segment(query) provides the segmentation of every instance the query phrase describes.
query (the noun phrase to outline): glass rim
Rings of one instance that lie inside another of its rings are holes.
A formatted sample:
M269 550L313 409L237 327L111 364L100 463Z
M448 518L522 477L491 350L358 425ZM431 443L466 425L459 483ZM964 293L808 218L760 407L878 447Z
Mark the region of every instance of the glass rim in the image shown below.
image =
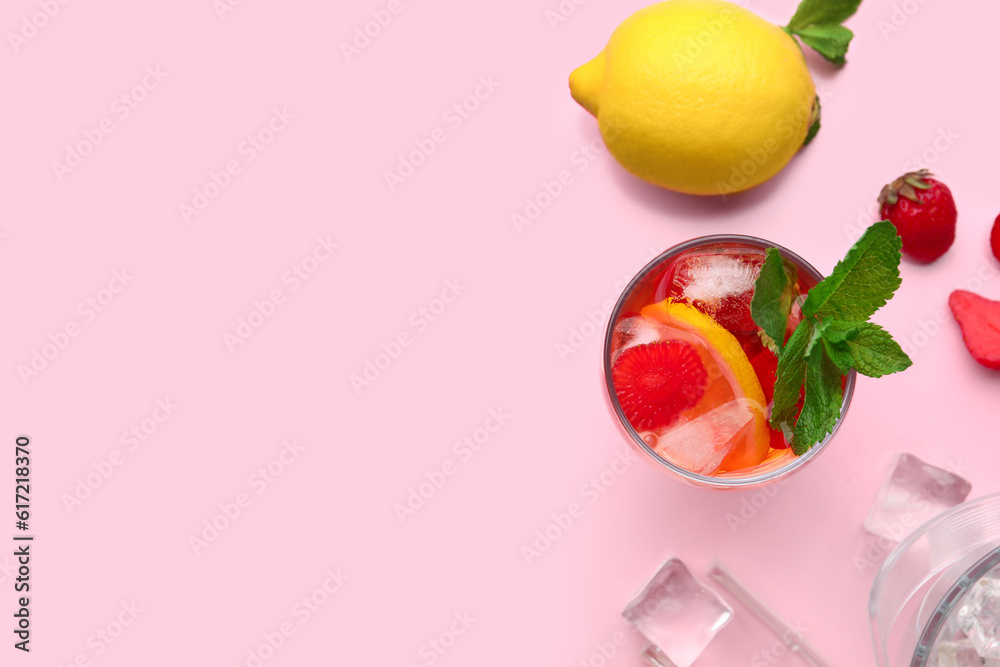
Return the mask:
M918 526L892 549L877 571L868 598L868 615L876 665L886 667L891 665L889 641L894 629L899 622L899 615L909 601L930 579L939 576L961 559L982 549L984 555L947 592L941 602L956 602L947 598L958 593L962 578L983 565L993 551L984 551L1000 548L1000 493L993 493L961 503L942 512ZM908 583L897 601L898 608L883 609L883 597L900 584L890 580L899 576L897 568L902 565L905 571L907 557L913 555L911 551L933 537L939 540L946 536L954 540L957 531L959 536L969 541L949 553L939 552L931 560L924 554L918 557L924 569L916 576L909 572L914 582ZM916 638L917 648L934 620L933 615Z
M693 238L666 249L640 269L623 290L610 314L603 347L603 365L607 395L620 424L631 439L652 461L668 472L678 475L693 485L718 489L739 489L771 483L790 474L812 460L834 436L845 418L851 403L857 375L853 368L849 371L843 393L840 415L832 430L826 437L788 465L754 475L719 477L703 475L689 471L667 460L652 449L640 436L624 414L613 385L611 369L611 347L614 329L626 301L637 285L666 260L685 251L705 245L728 243L739 243L762 249L777 248L782 256L790 260L818 283L825 277L802 257L783 246L759 237L735 234L715 234Z

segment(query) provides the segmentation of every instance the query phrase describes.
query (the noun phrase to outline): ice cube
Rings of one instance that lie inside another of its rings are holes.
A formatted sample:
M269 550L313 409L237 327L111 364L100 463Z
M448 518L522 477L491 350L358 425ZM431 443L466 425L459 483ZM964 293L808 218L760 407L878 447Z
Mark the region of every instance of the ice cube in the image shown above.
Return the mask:
M943 626L938 635L939 641L958 641L967 639L967 635L962 627L962 622L960 618L960 607L949 614Z
M975 583L967 594L958 611L959 623L968 636L970 643L982 657L1000 660L1000 580L987 575Z
M990 658L983 658L969 639L955 640L939 643L936 648L936 667L995 667L1000 666L1000 661Z
M971 484L960 476L922 461L911 454L899 453L895 458L864 524L865 529L872 534L899 542L920 525L948 509L965 501L971 490Z
M631 347L671 339L670 328L656 320L639 316L634 316L623 319L616 323L613 333L611 353L611 363L614 364L617 358L622 352Z
M688 667L696 660L719 630L729 622L733 613L732 608L714 591L703 586L679 559L673 558L666 562L638 594L628 604L621 613L677 667Z
M757 328L752 319L750 307L756 281L764 262L764 251L755 252L744 249L725 249L714 252L695 251L678 257L664 276L656 292L657 302L668 297L692 305L711 317L735 335L756 333Z
M747 399L738 399L730 401L691 420L670 428L659 435L655 450L663 457L681 468L699 474L711 474L717 470L725 457L735 445L734 436L755 417Z

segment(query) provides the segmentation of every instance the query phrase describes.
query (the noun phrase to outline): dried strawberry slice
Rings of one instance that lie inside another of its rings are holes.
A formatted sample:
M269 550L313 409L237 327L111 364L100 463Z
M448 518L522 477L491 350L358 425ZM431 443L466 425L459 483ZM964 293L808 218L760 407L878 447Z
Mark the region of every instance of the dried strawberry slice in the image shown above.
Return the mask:
M618 399L627 418L636 430L651 430L671 425L682 412L696 405L703 396L708 385L708 374L696 348L689 342L678 340L668 340L635 346L627 349L619 356L612 371L612 380Z
M960 326L964 341L973 358L985 367L995 370L1000 370L1000 302L990 300L965 290L956 290L950 295L949 305Z

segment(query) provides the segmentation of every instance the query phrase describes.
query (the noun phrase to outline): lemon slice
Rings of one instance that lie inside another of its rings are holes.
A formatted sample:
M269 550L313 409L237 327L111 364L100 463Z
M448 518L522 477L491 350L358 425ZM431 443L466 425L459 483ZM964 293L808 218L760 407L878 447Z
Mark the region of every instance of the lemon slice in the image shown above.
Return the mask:
M766 414L767 401L755 371L737 339L709 316L689 305L669 299L647 306L640 311L641 315L675 328L699 336L715 353L721 362L720 367L734 386L740 389L754 415L754 427L746 429L737 436L738 441L720 465L720 471L735 471L756 466L765 459L770 448L770 430Z

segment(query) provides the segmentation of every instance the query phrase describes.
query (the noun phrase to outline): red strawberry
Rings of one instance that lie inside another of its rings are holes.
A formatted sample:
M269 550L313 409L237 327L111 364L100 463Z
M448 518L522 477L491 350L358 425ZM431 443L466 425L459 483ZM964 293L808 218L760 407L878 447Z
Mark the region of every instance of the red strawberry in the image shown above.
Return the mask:
M770 441L770 446L775 449L787 449L789 446L788 440L785 440L783 432L779 429L772 429ZM795 418L792 423L796 422L803 408L805 395L803 389L800 394L795 413Z
M989 300L968 291L956 290L950 295L949 305L961 329L964 341L974 359L984 366L994 370L1000 370L1000 302Z
M927 169L914 172L909 172L884 187L878 198L881 208L881 216L894 224L902 240L902 252L918 262L933 262L947 251L954 241L957 215L954 199L948 187L931 176Z
M995 220L991 235L991 248L994 255L1000 261L1000 215Z
M774 449L786 449L789 447L789 443L785 439L781 430L771 430L770 447Z
M770 350L763 348L760 352L749 360L754 369L759 380L767 401L770 402L773 400L774 389L778 359Z
M612 380L618 399L627 418L636 430L651 430L669 425L676 420L680 413L696 405L703 396L708 385L708 373L695 347L686 341L676 340L666 340L632 347L625 350L618 358L612 370Z

